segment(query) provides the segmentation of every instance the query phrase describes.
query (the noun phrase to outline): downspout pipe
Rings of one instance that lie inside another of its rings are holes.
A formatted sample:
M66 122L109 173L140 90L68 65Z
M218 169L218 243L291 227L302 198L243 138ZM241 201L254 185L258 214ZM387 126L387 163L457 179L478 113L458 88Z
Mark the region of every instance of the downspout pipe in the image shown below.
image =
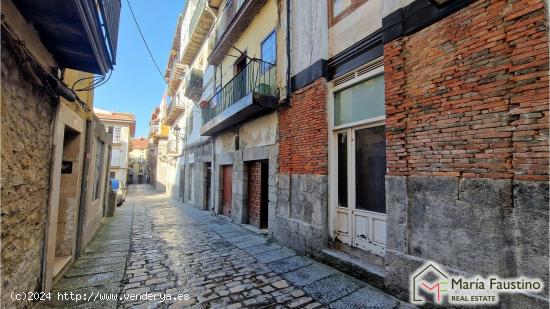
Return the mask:
M286 92L286 105L288 106L290 105L291 89L291 50L290 46L291 20L290 11L291 0L286 0L286 19L287 17L286 24L286 49L287 65L286 80L287 78L286 85L287 83Z

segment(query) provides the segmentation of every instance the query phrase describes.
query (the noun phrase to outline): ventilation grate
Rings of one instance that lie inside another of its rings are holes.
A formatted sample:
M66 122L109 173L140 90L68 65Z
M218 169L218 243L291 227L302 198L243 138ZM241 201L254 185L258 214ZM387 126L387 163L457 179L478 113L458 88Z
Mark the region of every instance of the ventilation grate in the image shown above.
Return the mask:
M349 73L338 78L333 81L333 86L337 86L345 83L352 80L357 77L359 77L373 70L383 66L383 58L374 61Z
M351 72L335 80L334 79L333 85L336 86L340 85L351 80L355 78L355 72Z

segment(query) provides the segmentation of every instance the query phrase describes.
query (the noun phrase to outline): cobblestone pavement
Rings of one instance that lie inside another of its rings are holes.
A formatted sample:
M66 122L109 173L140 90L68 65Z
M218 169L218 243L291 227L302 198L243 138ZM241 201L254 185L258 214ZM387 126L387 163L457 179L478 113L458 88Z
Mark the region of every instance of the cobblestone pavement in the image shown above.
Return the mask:
M157 194L148 186L131 186L126 203L118 208L115 217L108 219L84 254L54 287L51 301L41 302L37 307L120 308L240 308L397 308L410 306L362 282L274 243L268 243L266 239L220 217L212 216L206 212L176 204ZM159 298L161 294L172 299L163 301ZM75 301L76 297L91 298L86 300Z

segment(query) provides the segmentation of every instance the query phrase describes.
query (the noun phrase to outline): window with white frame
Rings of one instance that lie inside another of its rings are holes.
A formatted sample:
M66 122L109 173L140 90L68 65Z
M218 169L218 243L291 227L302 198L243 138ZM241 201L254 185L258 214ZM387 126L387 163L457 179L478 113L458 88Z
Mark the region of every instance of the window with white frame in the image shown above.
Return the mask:
M119 126L115 126L113 132L113 142L115 143L119 143L121 140L121 127Z
M367 79L361 80L357 79L334 89L334 135L337 147L334 160L336 173L335 181L336 205L335 215L339 240L351 246L375 252L382 252L386 242L385 174L386 170L385 133L384 76L377 71L373 71Z

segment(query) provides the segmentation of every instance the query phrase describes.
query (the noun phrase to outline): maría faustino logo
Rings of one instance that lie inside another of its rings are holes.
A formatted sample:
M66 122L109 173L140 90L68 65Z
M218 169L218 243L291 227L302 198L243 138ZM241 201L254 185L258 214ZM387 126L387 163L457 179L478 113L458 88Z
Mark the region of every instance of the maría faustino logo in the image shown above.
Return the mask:
M436 304L469 305L486 305L497 304L499 301L499 294L504 293L516 293L539 292L543 291L544 285L541 279L535 278L520 277L514 278L501 278L497 276L492 276L484 277L475 275L471 277L457 276L452 276L441 266L434 262L427 262L415 271L410 277L410 303L420 305L430 302Z

